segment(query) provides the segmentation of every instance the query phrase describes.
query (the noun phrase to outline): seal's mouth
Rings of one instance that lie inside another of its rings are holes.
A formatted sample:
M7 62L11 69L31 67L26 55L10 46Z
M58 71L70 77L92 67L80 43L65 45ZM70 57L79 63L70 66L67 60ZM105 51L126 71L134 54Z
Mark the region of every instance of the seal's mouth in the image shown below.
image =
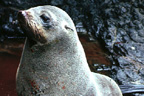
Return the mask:
M46 38L42 29L43 28L38 29L38 25L37 24L33 18L33 17L29 11L22 10L24 11L19 11L18 14L18 19L20 27L21 27L25 34L28 38L37 42L44 43L46 43Z

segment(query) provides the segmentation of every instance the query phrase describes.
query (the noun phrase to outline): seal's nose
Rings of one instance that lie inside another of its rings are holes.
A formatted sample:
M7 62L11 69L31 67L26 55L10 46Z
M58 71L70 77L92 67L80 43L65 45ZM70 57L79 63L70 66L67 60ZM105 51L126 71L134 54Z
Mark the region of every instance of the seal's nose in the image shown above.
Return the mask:
M27 12L25 11L19 11L18 13L18 17L27 17Z
M18 21L20 22L24 22L25 20L25 16L22 14L26 14L22 11L19 11L18 14Z
M28 14L28 12L24 11L20 11L20 15L21 14L26 17Z
M26 10L22 10L18 12L18 20L19 22L23 22L23 23L27 21L25 20L27 20L29 16L28 12L24 11Z

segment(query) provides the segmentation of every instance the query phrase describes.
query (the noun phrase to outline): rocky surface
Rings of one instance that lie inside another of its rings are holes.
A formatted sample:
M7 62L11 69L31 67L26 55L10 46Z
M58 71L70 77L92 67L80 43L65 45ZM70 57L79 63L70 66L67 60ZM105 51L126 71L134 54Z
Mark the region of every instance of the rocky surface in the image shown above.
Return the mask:
M105 2L101 2L99 7L96 7L100 10L98 14L97 14L96 10L94 13L93 8L90 12L92 16L88 16L88 19L92 21L89 25L90 31L93 32L96 37L103 43L105 47L108 51L108 53L113 64L112 68L112 77L120 84L126 85L127 84L144 84L144 54L143 56L144 50L144 22L143 24L144 18L144 1L138 0L137 1L133 0L129 1L123 0L102 0ZM135 96L142 96L142 94L132 94ZM86 25L88 25L87 23L86 21Z
M0 38L0 42L1 42L7 38L20 38L24 37L23 33L18 26L18 23L16 19L18 10L21 9L27 9L27 8L39 5L45 5L49 4L57 6L65 10L72 18L76 24L80 22L81 21L86 29L87 29L88 34L92 34L101 44L104 48L109 56L109 58L113 64L112 67L98 66L94 64L97 70L101 69L110 69L111 71L111 77L115 79L118 83L123 85L128 84L144 84L144 49L144 1L142 0L78 0L80 1L72 0L37 0L37 3L33 0L29 1L30 0L1 0L0 3ZM139 95L133 94L135 96L141 96L139 93Z
M0 4L0 42L1 42L8 38L20 38L24 37L23 33L18 25L17 18L17 13L18 11L12 8L8 7L2 7Z
M116 75L116 79L122 84L144 84L144 78L143 80L144 72L144 53L143 55L144 49L144 23L143 25L144 17L144 1L139 0L137 1L133 0L129 1L121 0L122 1L116 0L104 0L106 1L102 2L99 8L103 8L98 15L99 20L96 19L98 18L94 15L97 13L93 13L92 16L93 16L93 20L97 20L92 22L94 23L90 23L94 25L92 32L93 31L94 32L96 37L100 39L103 43L111 56L112 61L114 65L118 65L119 67L112 68Z

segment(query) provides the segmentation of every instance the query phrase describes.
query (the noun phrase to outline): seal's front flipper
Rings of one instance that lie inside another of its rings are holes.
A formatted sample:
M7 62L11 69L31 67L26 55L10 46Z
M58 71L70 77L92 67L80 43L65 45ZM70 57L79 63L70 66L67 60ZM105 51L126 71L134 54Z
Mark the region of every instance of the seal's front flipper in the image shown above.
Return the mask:
M101 93L103 93L102 96L122 96L122 93L119 87L114 80L104 75L95 73L92 72L93 77L95 81L96 85L99 85L95 87L99 87L97 88L100 89Z

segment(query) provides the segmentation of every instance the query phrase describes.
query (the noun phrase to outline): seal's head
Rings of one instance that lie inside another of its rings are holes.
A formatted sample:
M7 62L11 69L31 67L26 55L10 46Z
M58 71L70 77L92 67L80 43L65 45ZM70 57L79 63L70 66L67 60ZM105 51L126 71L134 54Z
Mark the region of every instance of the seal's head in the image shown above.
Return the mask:
M73 33L76 33L75 28L73 22L66 12L56 7L47 5L45 6L40 6L31 8L27 10L25 10L19 11L18 16L18 20L22 29L23 29L28 37L33 40L37 42L37 43L46 44L50 43L54 41L62 39L65 35L69 35Z

